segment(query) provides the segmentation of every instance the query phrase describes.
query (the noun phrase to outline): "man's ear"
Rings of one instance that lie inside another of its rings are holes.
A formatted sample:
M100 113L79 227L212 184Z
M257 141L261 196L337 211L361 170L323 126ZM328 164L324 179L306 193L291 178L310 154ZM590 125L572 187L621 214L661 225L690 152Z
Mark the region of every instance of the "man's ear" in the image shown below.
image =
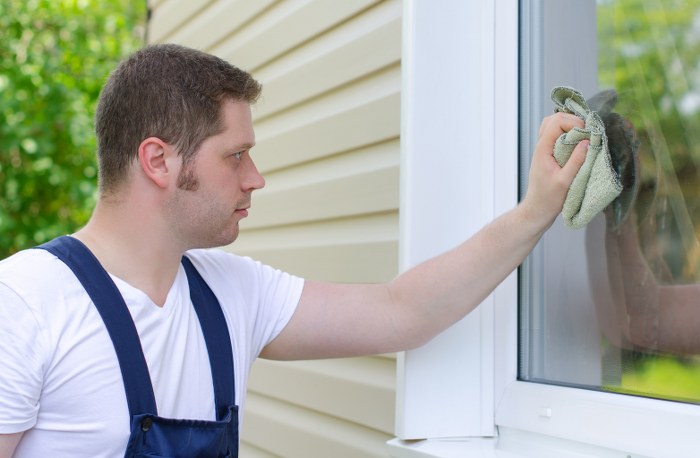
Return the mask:
M170 169L172 164L170 160L174 152L173 147L156 137L148 137L140 143L138 151L138 160L141 168L146 177L159 187L166 188L173 175L173 171Z

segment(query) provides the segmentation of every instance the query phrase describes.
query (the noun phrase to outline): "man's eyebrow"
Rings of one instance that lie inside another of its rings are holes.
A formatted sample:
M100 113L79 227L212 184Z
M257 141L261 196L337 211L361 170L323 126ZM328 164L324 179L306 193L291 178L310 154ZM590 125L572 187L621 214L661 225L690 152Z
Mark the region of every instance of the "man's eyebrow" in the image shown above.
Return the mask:
M256 145L253 143L242 143L231 148L231 150L247 150L251 149Z

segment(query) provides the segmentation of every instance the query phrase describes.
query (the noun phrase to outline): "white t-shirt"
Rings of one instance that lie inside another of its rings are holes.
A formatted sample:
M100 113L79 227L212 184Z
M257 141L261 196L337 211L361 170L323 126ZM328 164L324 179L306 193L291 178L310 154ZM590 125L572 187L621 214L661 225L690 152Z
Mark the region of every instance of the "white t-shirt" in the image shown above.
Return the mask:
M0 433L25 432L16 452L15 457L123 457L129 434L129 416L120 369L112 342L96 308L70 269L49 252L38 248L18 253L0 263ZM152 380L159 416L172 418L215 420L213 390L208 354L197 316L191 303L186 273L181 265L163 308L158 307L141 291L113 276L136 325ZM264 347L280 333L296 309L303 286L303 280L246 258L212 249L189 251L187 255L219 300L229 328L234 358L236 401L242 411L248 375L252 364Z

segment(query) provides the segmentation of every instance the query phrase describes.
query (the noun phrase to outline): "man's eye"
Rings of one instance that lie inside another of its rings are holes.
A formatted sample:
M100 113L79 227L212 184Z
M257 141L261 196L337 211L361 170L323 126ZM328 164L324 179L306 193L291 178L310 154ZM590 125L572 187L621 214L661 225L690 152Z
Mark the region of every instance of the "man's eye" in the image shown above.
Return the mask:
M234 153L233 157L234 156L237 160L240 160L243 154L242 150L241 152Z

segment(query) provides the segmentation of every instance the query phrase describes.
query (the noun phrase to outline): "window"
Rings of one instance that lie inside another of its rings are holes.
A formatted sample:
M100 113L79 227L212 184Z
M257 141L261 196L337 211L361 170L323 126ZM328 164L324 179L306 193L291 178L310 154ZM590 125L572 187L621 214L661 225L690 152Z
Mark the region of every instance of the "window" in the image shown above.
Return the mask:
M522 185L542 117L553 112L549 92L556 85L572 85L588 97L610 88L618 93L614 109L634 128L641 160L635 205L649 205L654 175L644 173L656 164L647 160L663 138L674 167L663 183L675 178L683 198L667 196L665 217L653 232L645 232L638 246L651 271L662 265L646 261L649 249L660 251L674 276L693 271L692 257L682 244L691 231L683 229L673 207L686 209L694 227L698 223L692 185L700 185L694 159L676 163L676 157L696 158L699 144L691 138L699 130L694 110L700 57L692 58L700 28L696 2L649 0L480 0L476 1L446 0L437 8L429 2L405 0L403 73L402 187L402 259L405 267L442 251L517 203L519 176ZM618 258L605 251L606 220L603 214L586 228L574 231L556 223L518 273L507 278L477 310L427 345L399 357L397 439L390 443L391 457L443 456L494 457L500 448L512 457L697 457L700 410L698 393L666 390L671 384L652 385L638 374L662 374L673 365L673 380L682 377L675 367L681 365L687 374L697 368L696 355L647 339L644 326L631 336L624 320L612 320L604 313L618 310L600 299L612 296L607 265ZM654 277L657 285L681 290L695 286L687 277L676 276L672 282ZM642 97L643 81L657 98L652 110ZM622 73L641 80L618 80ZM695 329L690 319L679 322ZM425 150L433 152L426 163Z
M521 0L520 81L521 168L528 167L540 120L554 108L549 93L554 86L572 86L584 94L590 107L598 111L605 122L614 163L624 185L623 193L584 229L570 230L558 219L520 270L519 291L518 380L505 389L504 403L496 416L503 432L511 427L649 456L690 456L694 449L689 426L698 422L700 395L700 274L697 234L700 229L700 79L700 2L687 0L667 2L640 0Z
M532 13L522 29L522 34L537 34L542 54L526 61L528 86L522 89L524 131L533 131L531 113L538 121L553 102L533 98L546 98L554 84L578 87L606 124L611 157L625 189L607 209L582 230L570 230L559 221L544 237L542 243L522 270L520 362L520 379L696 403L700 401L700 246L696 235L700 232L700 40L700 1L655 2L635 0L544 1L534 8L532 2L524 2ZM575 35L576 42L556 38ZM561 17L577 17L575 25Z

